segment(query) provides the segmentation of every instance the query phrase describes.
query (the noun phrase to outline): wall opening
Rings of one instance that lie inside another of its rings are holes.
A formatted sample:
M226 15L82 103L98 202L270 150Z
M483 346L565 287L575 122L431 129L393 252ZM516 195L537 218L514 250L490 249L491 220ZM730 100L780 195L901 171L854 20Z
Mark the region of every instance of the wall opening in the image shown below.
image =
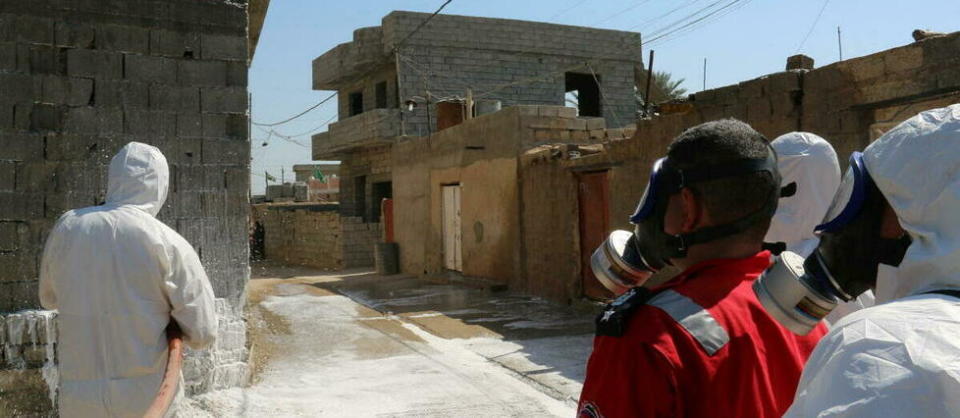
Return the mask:
M383 109L388 107L387 92L387 81L382 81L384 82L377 83L375 89L375 103L377 109Z
M599 74L595 79L593 74L575 73L565 73L565 105L578 108L578 116L585 117L602 117L602 110L600 92L600 87L598 83L601 79Z
M364 106L363 105L363 95L362 91L357 91L349 94L348 98L349 116L354 116L363 113Z
M362 218L365 223L367 218L366 213L366 176L358 176L354 178L354 202L355 204L354 215Z
M373 183L371 192L372 194L372 199L370 211L369 210L371 222L376 223L380 223L381 207L383 200L392 198L392 182L386 181L388 182L381 182Z

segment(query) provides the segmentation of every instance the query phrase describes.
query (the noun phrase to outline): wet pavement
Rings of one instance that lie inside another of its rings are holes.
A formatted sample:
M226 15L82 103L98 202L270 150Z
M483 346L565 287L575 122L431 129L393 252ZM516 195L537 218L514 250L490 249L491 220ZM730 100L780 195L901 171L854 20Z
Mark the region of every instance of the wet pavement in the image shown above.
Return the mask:
M258 265L249 286L247 311L252 349L253 376L251 387L215 392L192 399L182 408L182 416L426 416L430 417L491 416L573 416L592 339L592 315L535 298L401 276L378 276L362 271L330 273L295 267Z

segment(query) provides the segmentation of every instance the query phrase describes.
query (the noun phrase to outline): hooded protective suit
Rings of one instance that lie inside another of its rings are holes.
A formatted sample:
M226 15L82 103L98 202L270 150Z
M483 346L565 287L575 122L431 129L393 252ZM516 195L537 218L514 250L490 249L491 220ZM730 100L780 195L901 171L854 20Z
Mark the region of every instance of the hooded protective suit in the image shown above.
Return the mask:
M866 167L879 189L887 199L912 241L899 268L880 264L876 289L878 305L851 314L838 322L826 337L822 339L806 365L795 400L787 416L800 417L960 416L960 299L928 292L936 290L960 288L960 104L921 113L898 126L869 146L864 153Z
M62 216L48 237L42 261L40 277L40 299L45 308L59 310L59 404L61 417L141 417L157 394L167 362L167 339L165 330L172 317L179 325L189 346L199 349L212 344L217 330L213 291L196 253L184 238L155 218L167 196L169 172L165 158L157 148L131 141L113 158L109 167L108 194L104 205L72 210Z
M822 223L841 182L841 173L836 152L828 141L817 135L805 132L793 132L782 135L770 143L778 154L778 166L782 179L782 187L795 182L797 189L794 195L780 200L764 242L785 242L788 250L805 257L809 256L816 248L820 240L814 233L815 227ZM874 301L873 293L868 291L856 299L839 305L826 317L826 321L831 324L850 313L873 305Z

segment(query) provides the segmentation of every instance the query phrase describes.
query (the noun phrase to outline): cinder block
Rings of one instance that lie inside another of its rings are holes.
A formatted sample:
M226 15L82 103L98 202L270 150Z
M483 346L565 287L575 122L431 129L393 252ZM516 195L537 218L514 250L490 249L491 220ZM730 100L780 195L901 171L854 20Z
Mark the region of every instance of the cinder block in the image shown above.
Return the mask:
M66 55L66 63L67 75L77 77L92 77L108 79L121 79L123 76L123 57L121 53L82 49L68 49Z
M201 41L199 33L167 30L163 29L155 29L150 32L150 54L155 55L177 58L199 58L201 50Z
M45 192L54 188L54 175L55 171L43 161L35 161L33 162L25 162L17 164L16 187L16 191L27 192Z
M235 61L226 63L227 72L226 81L228 86L233 86L246 87L248 84L248 67L246 62L238 62Z
M18 60L27 64L27 70L34 74L61 74L65 71L61 60L61 56L59 48L46 45L29 45L31 46L22 45L18 50ZM17 67L21 67L20 62Z
M0 146L0 160L31 161L36 161L43 158L43 145L44 139L42 135L30 133L2 133L3 146Z
M179 60L178 81L183 86L226 86L227 82L226 62L222 61Z
M201 98L201 107L204 112L221 113L246 113L248 106L248 94L246 88L240 87L227 87L223 88L202 88L200 96Z
M17 69L17 45L12 42L0 42L0 70L13 71Z
M15 189L16 169L16 163L12 161L4 161L0 160L0 191L12 191ZM0 250L2 250L2 243L0 243ZM0 240L2 240L2 235L0 235Z
M94 102L97 106L110 107L135 108L146 108L149 103L149 93L148 86L150 85L145 82L122 80L97 80L94 97Z
M28 102L32 103L36 97L41 96L42 85L40 81L41 77L34 77L24 74L0 73L0 92L2 92L2 101L8 103Z
M101 108L88 107L68 108L65 113L63 125L63 131L67 133L90 134L111 134L123 132L123 111L119 109Z
M54 20L47 18L23 14L21 15L4 15L3 20L0 20L0 26L6 26L7 30L6 34L7 38L2 40L18 41L22 43L52 45L54 41Z
M201 36L202 48L201 58L206 59L242 61L247 61L247 36L236 36L209 34L204 34Z
M92 79L84 78L73 78L54 76L47 76L42 78L42 95L41 100L46 103L59 104L63 104L71 106L85 106L91 104L91 100L93 99L94 83Z
M179 113L177 116L177 130L176 135L182 137L198 137L202 135L202 118L200 114L196 113Z
M58 21L55 23L54 36L55 46L62 47L79 48L86 49L93 48L95 37L95 31L94 27L87 24L74 22Z
M132 26L126 26L108 24L97 27L96 36L96 41L98 49L123 52L140 53L145 54L149 52L149 31L146 27Z
M175 84L177 81L177 60L164 57L133 54L124 54L125 65L124 70L126 79L153 83L170 84Z
M59 131L62 127L62 119L63 109L55 105L43 103L38 103L32 107L30 118L30 130L35 131Z
M181 87L166 85L154 84L150 86L150 107L154 109L185 112L200 112L200 89L193 87Z
M23 221L43 217L43 195L38 193L12 192L0 192L0 207L4 208L4 211L0 212L0 220L16 220Z

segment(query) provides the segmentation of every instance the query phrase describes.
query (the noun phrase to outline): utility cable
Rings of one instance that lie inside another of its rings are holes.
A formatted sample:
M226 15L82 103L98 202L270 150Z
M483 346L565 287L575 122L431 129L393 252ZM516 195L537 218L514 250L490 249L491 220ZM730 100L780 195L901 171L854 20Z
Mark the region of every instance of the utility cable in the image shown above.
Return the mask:
M562 10L556 13L549 18L548 21L552 21L557 18L582 5L588 1L589 0L582 0L578 2L569 7Z
M640 27L645 26L650 23L665 18L678 11L682 9L690 6L697 3L702 0L692 0L677 7L665 13L650 19L645 20L633 26L623 29L626 31L631 31Z
M686 35L700 27L705 26L713 22L720 20L730 14L734 13L745 6L753 0L746 0L736 4L735 7L724 10L718 10L710 15L715 14L714 18L708 21L703 20L712 16L706 16L699 22L691 22L691 24L673 31L650 41L656 45L661 45Z
M446 0L433 14L428 17L422 22L410 33L398 43L394 47L395 52L409 39L421 29L428 23L446 7L453 0Z
M642 0L620 11L610 15L603 19L590 25L591 26L597 26L624 14L625 13L635 9L640 6L644 4L649 2L651 0Z
M307 109L291 117L281 121L273 123L268 123L250 122L254 125L258 126L271 127L276 126L287 123L296 119L302 116L319 107L330 100L338 94L335 91L334 93Z
M795 54L799 54L801 51L804 45L814 30L822 16L826 8L830 1L831 0L825 0L815 19L813 23L801 42L796 51Z
M695 25L735 5L743 3L744 0L733 0L725 5L701 17L687 23L675 29L656 36L649 40L643 42L641 45L646 45L682 31Z

